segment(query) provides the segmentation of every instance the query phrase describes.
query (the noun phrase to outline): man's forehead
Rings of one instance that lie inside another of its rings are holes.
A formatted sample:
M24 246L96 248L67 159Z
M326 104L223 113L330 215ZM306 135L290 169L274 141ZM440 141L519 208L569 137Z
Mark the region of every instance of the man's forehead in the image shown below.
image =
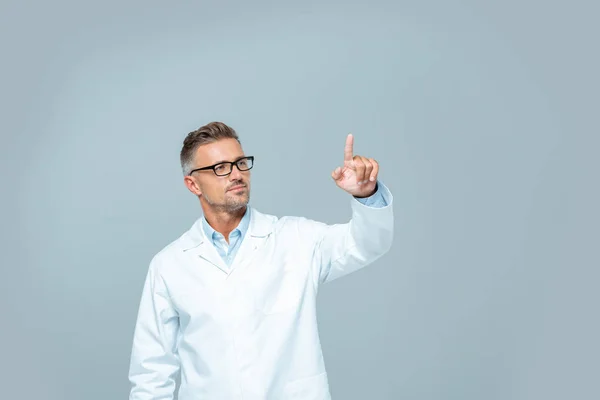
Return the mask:
M199 146L196 152L197 159L212 163L217 163L223 161L234 161L239 158L245 156L242 148L238 141L234 139L223 139L218 141Z

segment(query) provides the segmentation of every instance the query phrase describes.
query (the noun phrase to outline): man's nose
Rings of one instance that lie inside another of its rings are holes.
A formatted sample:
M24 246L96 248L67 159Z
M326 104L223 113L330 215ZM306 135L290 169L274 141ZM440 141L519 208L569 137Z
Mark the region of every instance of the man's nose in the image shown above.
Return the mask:
M242 177L242 175L238 168L234 165L232 166L232 170L229 176L229 180L231 181L240 180Z

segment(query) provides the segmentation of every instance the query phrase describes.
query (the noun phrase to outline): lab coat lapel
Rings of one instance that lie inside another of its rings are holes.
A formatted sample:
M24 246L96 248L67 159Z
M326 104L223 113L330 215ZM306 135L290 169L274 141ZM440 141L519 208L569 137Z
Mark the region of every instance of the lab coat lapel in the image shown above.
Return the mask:
M241 244L239 249L231 266L230 275L236 270L249 264L264 245L273 231L273 227L275 220L274 216L267 215L259 212L253 208L249 208L250 213L250 224L245 237Z
M197 248L198 256L204 260L210 263L219 269L223 272L227 274L228 270L227 266L222 258L218 253L213 244L208 240L204 240Z
M194 261L201 259L209 263L220 270L223 274L228 274L228 270L227 266L219 254L210 240L206 236L202 227L201 218L199 218L188 232L187 241L187 246L185 246L184 251Z

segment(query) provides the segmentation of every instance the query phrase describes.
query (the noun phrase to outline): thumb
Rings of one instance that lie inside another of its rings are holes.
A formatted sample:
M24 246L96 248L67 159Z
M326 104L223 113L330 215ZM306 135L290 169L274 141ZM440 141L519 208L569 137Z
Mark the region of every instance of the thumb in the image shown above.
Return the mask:
M332 173L331 175L333 179L337 181L338 180L342 177L342 169L341 167L337 167Z

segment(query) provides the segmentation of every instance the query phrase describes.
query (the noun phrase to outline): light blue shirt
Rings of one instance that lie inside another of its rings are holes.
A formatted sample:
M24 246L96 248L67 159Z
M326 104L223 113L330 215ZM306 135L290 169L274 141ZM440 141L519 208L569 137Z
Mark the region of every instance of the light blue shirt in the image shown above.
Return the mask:
M217 251L227 266L230 266L244 238L249 226L250 218L250 213L247 211L244 215L238 226L229 234L229 244L227 242L222 234L213 229L204 217L202 219L203 228L207 238L210 238ZM378 182L376 192L369 197L363 198L355 198L364 205L371 207L380 208L386 206L387 204L379 188L379 184Z
M230 266L235 256L248 229L250 220L250 214L247 210L239 224L229 235L229 243L226 241L224 236L213 228L208 223L205 217L202 218L202 225L207 238L211 238L213 244L219 254L222 258L226 265Z

